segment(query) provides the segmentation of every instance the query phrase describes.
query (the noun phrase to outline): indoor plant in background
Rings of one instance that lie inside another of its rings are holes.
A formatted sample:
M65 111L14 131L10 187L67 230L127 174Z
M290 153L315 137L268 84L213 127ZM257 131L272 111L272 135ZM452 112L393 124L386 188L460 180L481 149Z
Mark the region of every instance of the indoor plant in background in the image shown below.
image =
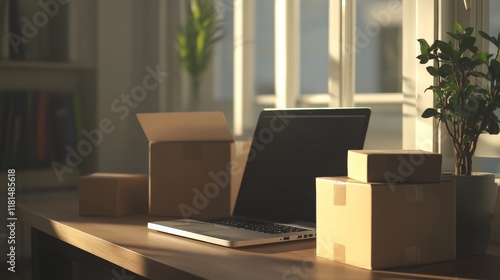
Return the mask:
M433 91L435 98L434 106L425 110L421 116L425 118L434 117L444 126L452 141L455 157L455 172L449 178L456 182L457 190L457 255L461 256L468 255L485 254L490 232L490 224L494 212L497 188L494 179L494 174L476 173L472 172L472 159L481 133L499 134L499 119L495 112L500 106L500 35L493 37L484 32L478 31L479 35L493 44L498 49L494 55L478 49L476 42L478 38L473 33L473 28L463 28L460 24L454 23L455 33L447 33L451 38L450 42L437 40L430 46L425 39L419 39L421 54L417 57L422 65L432 61L434 66L428 66L426 71L436 79L435 84L426 89Z
M199 110L199 91L203 75L212 58L214 44L221 39L223 35L221 18L215 6L214 0L191 0L186 2L187 18L185 23L181 25L177 37L177 45L178 51L181 61L191 78L191 88L192 92L191 101L193 110Z

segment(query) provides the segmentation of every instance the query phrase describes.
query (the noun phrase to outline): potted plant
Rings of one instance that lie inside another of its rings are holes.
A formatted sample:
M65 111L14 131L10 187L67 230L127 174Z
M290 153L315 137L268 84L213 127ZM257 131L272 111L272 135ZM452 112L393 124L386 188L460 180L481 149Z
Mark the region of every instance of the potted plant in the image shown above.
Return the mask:
M222 28L222 24L220 16L216 8L214 1L210 0L191 0L186 2L187 12L187 18L185 23L181 25L177 35L177 49L182 63L191 77L193 109L197 110L199 105L199 89L203 75L212 58L214 44L223 37Z
M496 54L491 54L477 48L477 38L473 33L473 28L463 28L460 24L454 23L455 32L448 33L452 40L448 42L437 40L430 46L425 39L419 39L421 54L417 57L421 64L434 63L426 69L435 79L435 83L425 90L430 90L434 93L435 99L434 106L423 111L422 117L427 118L434 117L443 125L453 144L455 159L455 169L454 174L448 177L456 182L457 192L457 256L469 255L484 254L489 240L490 224L494 212L497 188L494 179L494 174L474 173L472 167L472 159L477 146L479 137L482 133L499 134L499 119L495 112L500 106L500 34L495 38L484 32L478 31L479 35L493 44L497 49Z

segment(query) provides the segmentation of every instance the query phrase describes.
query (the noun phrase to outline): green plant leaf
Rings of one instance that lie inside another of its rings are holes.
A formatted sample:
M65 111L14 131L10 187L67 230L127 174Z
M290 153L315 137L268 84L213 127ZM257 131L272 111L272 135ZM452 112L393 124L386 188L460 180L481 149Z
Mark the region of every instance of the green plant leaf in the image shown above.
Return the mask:
M447 32L448 35L452 38L458 40L462 37L458 35L458 34L450 32Z
M474 45L476 41L476 38L474 37L468 36L461 40L459 46L461 50L465 50L469 49L470 50Z
M485 74L481 72L476 71L472 71L471 73L470 71L470 75L474 77L479 77L483 78L488 79L488 76Z
M213 1L209 0L190 0L185 2L187 14L186 21L179 28L177 39L177 49L181 62L191 77L192 83L195 88L199 85L203 73L206 69L212 56L213 46L223 35L222 29L223 27L216 10Z
M498 40L496 38L492 37L488 34L486 32L480 31L477 33L482 37L486 39L495 45L495 46L498 45Z
M488 62L488 53L484 52L479 52L474 55L472 59L477 62L483 64L481 63L487 64Z
M443 53L439 53L438 56L442 61L450 61L451 59L451 57L447 54Z
M190 3L191 13L193 18L195 22L199 22L201 17L201 12L199 2L195 0L191 0Z
M420 64L426 64L429 60L429 56L427 54L424 54L417 56L417 60L418 59L420 60Z
M453 68L451 64L443 64L439 69L439 75L444 78L448 76L453 74L454 72Z
M454 83L450 82L451 83L448 83L449 88L453 91L458 91L458 85Z
M497 60L491 60L489 65L488 70L492 73L493 77L500 78L498 75L500 74L500 62Z
M458 33L463 34L465 33L462 26L457 22L453 23L453 26Z
M424 39L418 39L418 41L420 44L420 48L421 54L428 54L429 52L429 46L428 42Z
M453 52L454 52L451 44L441 41L438 43L438 47L440 51L450 56L451 57L453 57Z
M197 35L196 46L196 54L199 56L201 56L203 53L205 49L205 36L206 32L204 30L200 30Z
M424 118L437 117L439 114L437 110L433 108L428 108L422 113L422 117Z
M439 76L438 68L437 70L436 68L432 66L427 66L429 67L426 67L427 72L432 76L437 77Z
M464 29L464 34L468 36L470 36L473 32L474 29L472 27L468 27Z
M458 65L460 70L464 71L469 70L474 68L476 64L471 58L467 57L461 57L459 60Z

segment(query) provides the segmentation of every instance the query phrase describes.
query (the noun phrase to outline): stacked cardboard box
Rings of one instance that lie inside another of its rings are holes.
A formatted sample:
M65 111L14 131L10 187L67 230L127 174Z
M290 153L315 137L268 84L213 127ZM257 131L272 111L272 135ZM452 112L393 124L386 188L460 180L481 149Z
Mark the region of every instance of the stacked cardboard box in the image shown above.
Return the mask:
M317 178L317 256L368 269L377 269L421 264L456 259L455 243L456 233L455 185L451 182L440 182L441 168L441 155L422 151L348 151L348 177L327 177Z

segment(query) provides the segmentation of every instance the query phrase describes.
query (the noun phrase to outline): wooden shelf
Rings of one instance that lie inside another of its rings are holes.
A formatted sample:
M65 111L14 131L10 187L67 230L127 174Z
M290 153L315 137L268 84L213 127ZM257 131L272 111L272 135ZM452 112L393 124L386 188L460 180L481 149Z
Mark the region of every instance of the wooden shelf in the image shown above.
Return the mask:
M84 64L68 62L57 62L37 61L5 60L0 62L0 70L5 70L3 69L10 70L14 69L27 70L54 70L77 71L92 71L96 69L96 65L92 64Z
M90 64L64 63L58 62L41 62L19 61L2 61L0 64L0 91L31 90L40 90L66 92L78 92L84 84L87 79L81 79L89 75L94 75L97 66Z

